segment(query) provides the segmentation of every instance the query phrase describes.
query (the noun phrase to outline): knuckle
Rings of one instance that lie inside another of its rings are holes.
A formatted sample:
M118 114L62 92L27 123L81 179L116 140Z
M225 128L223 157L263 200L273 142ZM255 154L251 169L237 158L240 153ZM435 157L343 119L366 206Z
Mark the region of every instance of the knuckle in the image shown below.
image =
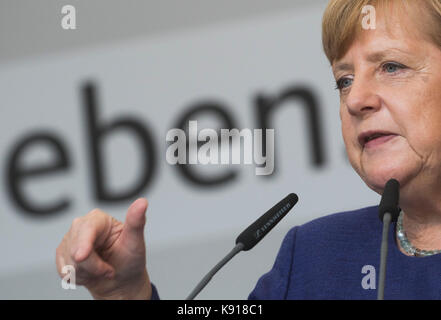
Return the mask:
M82 218L81 217L77 217L73 219L72 223L72 227L75 227L81 224L82 220Z
M57 272L59 277L62 278L64 277L64 275L61 268L62 267L58 268L57 267Z
M56 249L55 252L55 258L57 263L57 267L59 264L60 268L62 266L62 262L64 262L66 257L66 252L65 247L62 242Z
M87 214L89 216L93 216L105 214L104 213L101 209L98 208L96 208L92 210Z
M57 258L61 256L62 255L62 251L61 246L60 244L56 249L55 251L56 255Z
M62 264L58 257L57 256L56 262L57 272L60 277L62 277Z
M74 263L78 263L79 261L79 259L78 259L76 254L77 250L76 246L72 246L69 251L69 254L70 258Z

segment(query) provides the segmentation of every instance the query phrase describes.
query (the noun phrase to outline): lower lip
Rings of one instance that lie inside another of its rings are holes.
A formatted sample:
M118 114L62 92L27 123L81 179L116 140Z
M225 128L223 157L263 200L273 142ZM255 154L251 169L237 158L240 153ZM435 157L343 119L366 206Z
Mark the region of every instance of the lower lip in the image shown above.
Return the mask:
M396 137L398 135L385 135L387 136L382 136L378 138L372 140L368 142L363 146L366 148L372 148L377 147L383 144Z

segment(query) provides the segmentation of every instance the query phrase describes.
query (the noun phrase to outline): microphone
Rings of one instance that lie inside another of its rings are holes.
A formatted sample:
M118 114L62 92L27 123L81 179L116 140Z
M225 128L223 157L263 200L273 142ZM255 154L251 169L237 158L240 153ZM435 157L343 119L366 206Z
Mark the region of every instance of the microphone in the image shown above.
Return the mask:
M389 227L391 222L396 222L398 218L400 210L398 206L399 200L399 190L400 186L398 181L394 179L390 179L386 184L383 193L380 203L379 208L379 217L383 224L383 229L381 247L380 272L378 289L377 300L384 300L384 289L385 283L386 267L388 248L388 233Z
M208 283L217 272L230 260L238 253L242 251L247 251L251 249L265 237L274 227L294 206L298 201L298 195L291 193L270 209L247 228L236 238L236 245L229 254L228 254L214 267L208 273L199 283L186 299L187 300L193 300L199 293Z

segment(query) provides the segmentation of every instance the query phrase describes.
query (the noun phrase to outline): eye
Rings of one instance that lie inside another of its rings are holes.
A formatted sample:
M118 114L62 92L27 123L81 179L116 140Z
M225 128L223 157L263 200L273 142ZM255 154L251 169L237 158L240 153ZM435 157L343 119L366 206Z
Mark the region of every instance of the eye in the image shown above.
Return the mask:
M386 72L387 73L395 73L398 71L406 68L405 66L398 63L392 62L387 62L382 65L382 70Z
M336 89L341 90L342 90L349 87L352 84L353 80L353 79L346 77L342 77L336 81Z

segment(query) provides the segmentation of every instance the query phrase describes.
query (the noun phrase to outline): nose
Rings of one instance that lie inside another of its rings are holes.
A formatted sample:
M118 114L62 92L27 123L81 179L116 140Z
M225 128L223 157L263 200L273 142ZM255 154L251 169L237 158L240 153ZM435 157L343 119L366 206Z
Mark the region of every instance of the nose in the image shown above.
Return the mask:
M345 102L348 111L352 116L361 117L365 117L377 111L381 108L381 99L375 84L374 79L366 79L359 77L355 77L351 86L350 91L346 97Z

